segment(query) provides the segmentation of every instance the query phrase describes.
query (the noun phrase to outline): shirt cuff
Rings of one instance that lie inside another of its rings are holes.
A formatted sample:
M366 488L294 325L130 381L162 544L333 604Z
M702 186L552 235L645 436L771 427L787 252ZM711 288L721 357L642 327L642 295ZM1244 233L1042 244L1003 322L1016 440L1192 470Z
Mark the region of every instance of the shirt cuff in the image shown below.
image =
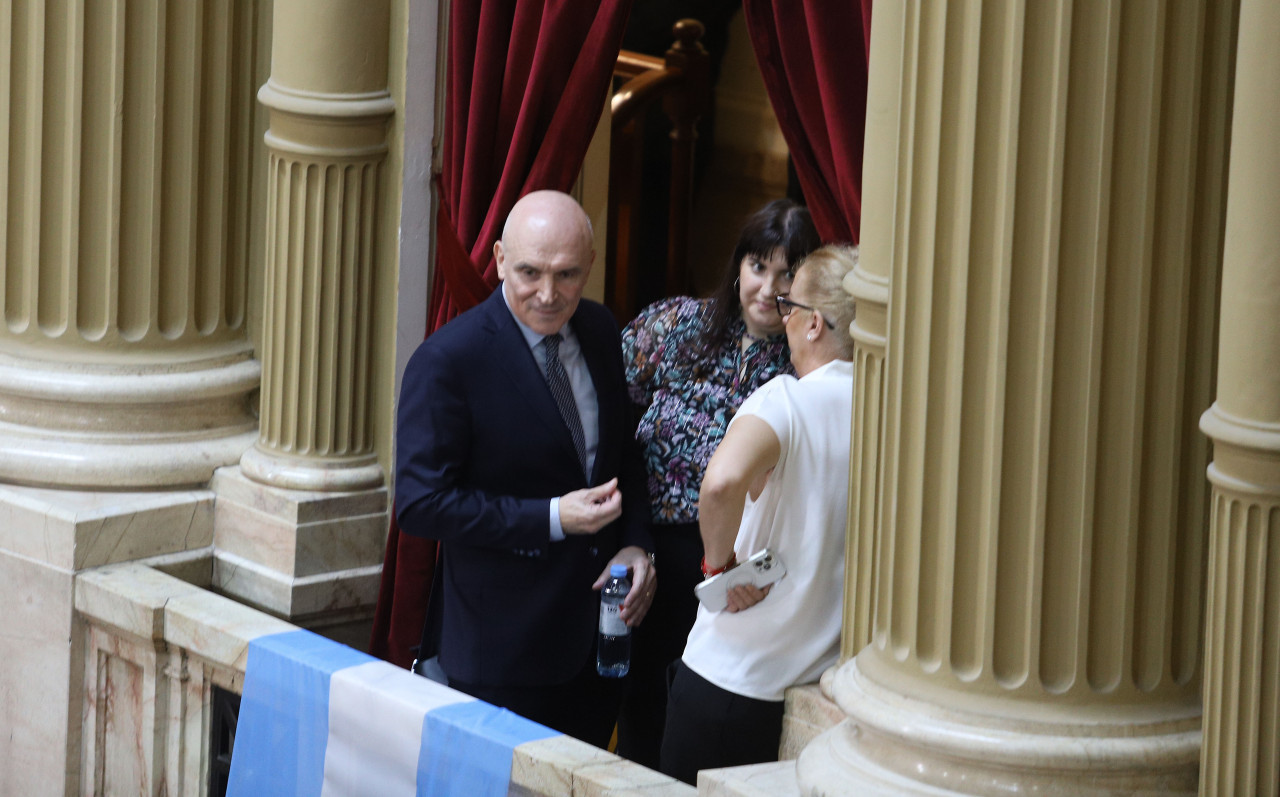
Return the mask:
M566 536L561 524L559 512L559 497L555 497L550 500L550 542L556 542L564 540Z

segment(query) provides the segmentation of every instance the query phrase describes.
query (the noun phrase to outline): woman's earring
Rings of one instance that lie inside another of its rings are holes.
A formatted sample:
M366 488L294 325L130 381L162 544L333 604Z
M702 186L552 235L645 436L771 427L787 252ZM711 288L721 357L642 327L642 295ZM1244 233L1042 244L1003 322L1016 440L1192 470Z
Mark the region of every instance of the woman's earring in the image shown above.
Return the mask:
M811 342L815 340L816 336L813 332L811 332L807 334L806 339Z
M735 294L740 293L740 277L736 277L734 284L734 290Z

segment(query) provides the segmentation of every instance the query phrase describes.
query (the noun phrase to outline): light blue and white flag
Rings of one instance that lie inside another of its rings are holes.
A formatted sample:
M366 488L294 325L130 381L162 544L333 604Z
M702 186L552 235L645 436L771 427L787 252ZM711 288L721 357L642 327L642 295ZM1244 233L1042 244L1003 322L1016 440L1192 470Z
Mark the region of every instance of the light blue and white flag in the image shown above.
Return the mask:
M260 637L250 643L228 789L228 797L352 797L356 795L385 795L389 797L502 797L508 794L514 748L523 743L559 735L550 729L312 633L300 630Z

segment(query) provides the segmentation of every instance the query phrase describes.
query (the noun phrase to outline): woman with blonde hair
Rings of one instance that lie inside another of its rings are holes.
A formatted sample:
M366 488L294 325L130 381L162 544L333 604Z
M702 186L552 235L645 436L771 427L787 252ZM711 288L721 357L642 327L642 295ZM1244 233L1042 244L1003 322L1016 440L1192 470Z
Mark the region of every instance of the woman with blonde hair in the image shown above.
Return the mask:
M797 270L789 294L776 297L797 376L779 375L743 402L706 470L700 493L700 528L708 571L714 575L767 548L784 564L786 577L763 590L747 585L731 589L727 608L717 613L701 606L670 688L660 767L663 772L693 784L698 770L776 760L781 733L784 689L815 680L837 660L840 634L853 384L852 343L848 330L854 315L854 300L842 289L843 279L857 264L857 248L826 246L809 255Z
M769 203L747 219L722 274L720 285L709 298L676 297L654 303L627 325L621 339L631 397L638 414L637 438L646 465L656 554L661 577L646 621L636 629L631 672L618 725L618 754L656 769L667 694L667 669L679 658L696 614L693 586L701 580L702 545L698 529L698 493L704 470L739 405L757 388L791 368L782 320L776 313L775 296L790 290L796 265L822 244L807 208L783 198Z

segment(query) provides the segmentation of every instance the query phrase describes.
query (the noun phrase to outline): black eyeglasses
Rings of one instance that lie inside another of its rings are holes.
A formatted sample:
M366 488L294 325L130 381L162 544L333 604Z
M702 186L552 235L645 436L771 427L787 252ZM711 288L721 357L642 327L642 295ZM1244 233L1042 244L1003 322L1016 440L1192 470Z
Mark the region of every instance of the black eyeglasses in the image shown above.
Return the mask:
M834 330L835 328L834 324L823 316L821 312L814 307L806 305L790 300L787 295L776 295L775 300L776 308L779 315L784 319L789 316L794 308L806 310L817 313L824 323L828 328Z

